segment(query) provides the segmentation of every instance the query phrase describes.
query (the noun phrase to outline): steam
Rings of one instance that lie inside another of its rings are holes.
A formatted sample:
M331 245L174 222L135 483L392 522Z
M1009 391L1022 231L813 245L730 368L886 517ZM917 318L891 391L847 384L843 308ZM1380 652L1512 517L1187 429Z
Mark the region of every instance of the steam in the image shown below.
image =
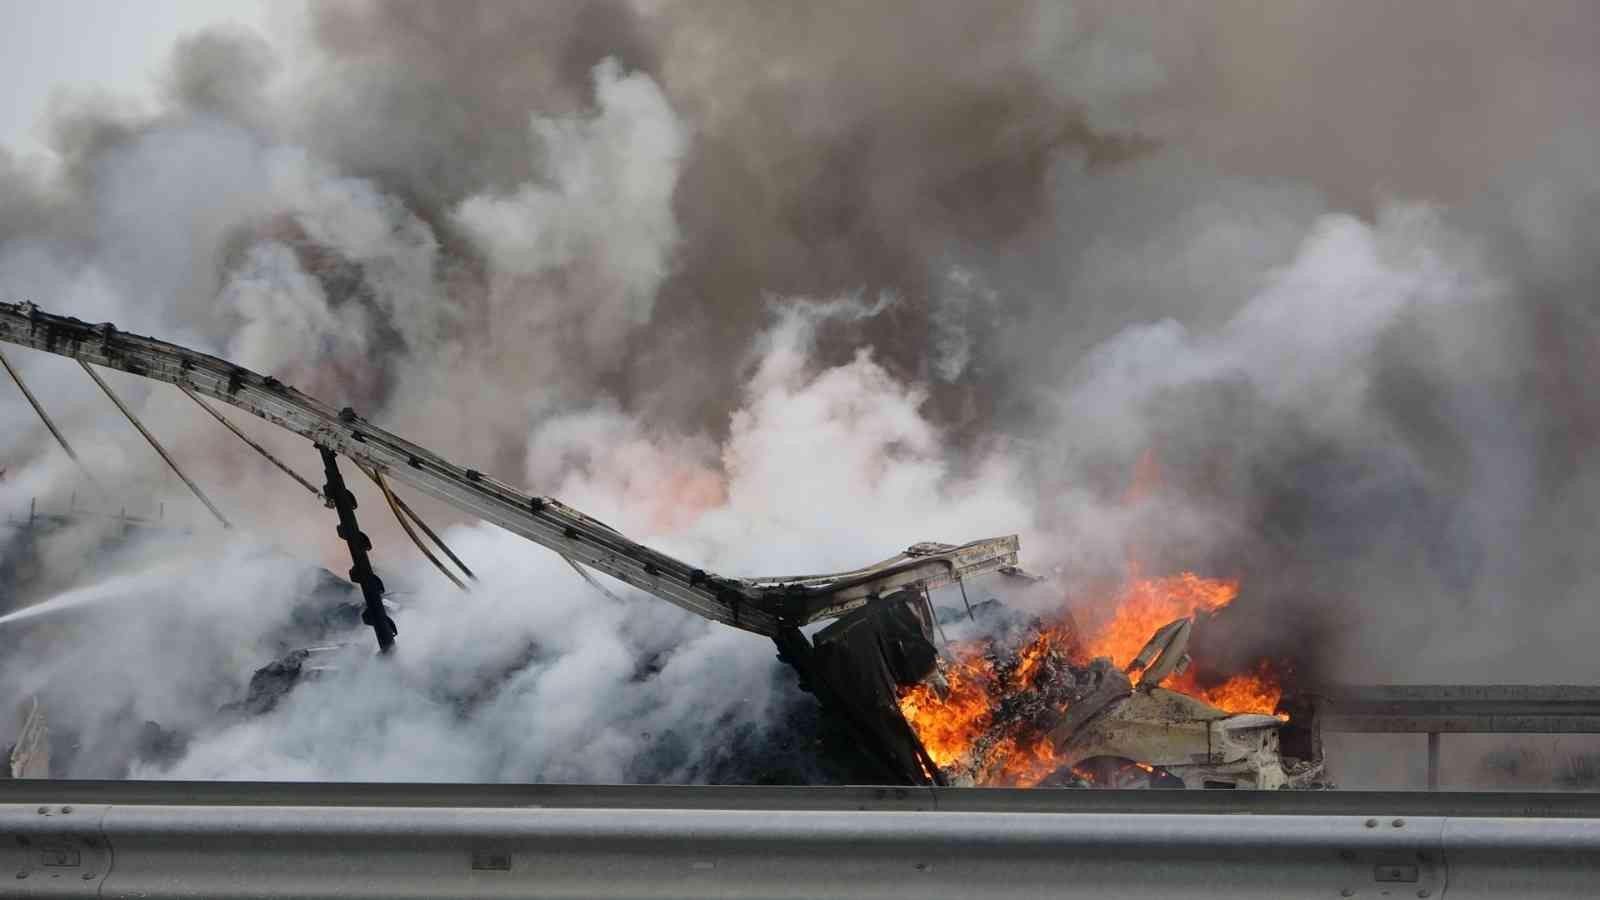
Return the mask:
M922 540L957 541L1021 531L1026 565L1056 577L1056 593L1087 604L1129 561L1241 578L1241 598L1196 644L1219 671L1258 654L1293 656L1305 677L1438 681L1582 679L1596 475L1592 305L1600 154L1584 113L1595 106L1594 12L1581 2L1467 15L1446 2L1369 12L1296 1L1269 9L1108 3L718 9L689 3L333 4L309 9L297 48L231 29L180 40L152 112L100 98L67 99L53 114L54 160L0 158L0 295L220 353L364 415L463 464L551 493L670 553L731 575L850 569ZM399 656L374 660L358 632L325 673L261 718L219 723L215 713L279 647L312 567L347 568L325 510L171 391L113 373L107 376L247 533L241 537L138 541L107 553L109 528L78 525L27 546L7 536L0 609L105 596L68 614L0 622L0 695L41 691L84 746L145 719L197 734L182 759L135 770L198 777L712 780L746 777L726 748L765 748L795 777L821 777L785 725L809 704L763 642L629 591L613 604L536 546L417 501L484 581L464 596L414 560L375 495L357 486L382 577L403 597ZM95 497L13 392L0 390L0 503L9 515L90 505L204 531L204 519L69 361L10 351L110 494ZM305 442L243 423L309 477L318 465ZM1131 470L1149 452L1164 476L1155 490L1129 499ZM86 754L77 773L117 772L118 760Z

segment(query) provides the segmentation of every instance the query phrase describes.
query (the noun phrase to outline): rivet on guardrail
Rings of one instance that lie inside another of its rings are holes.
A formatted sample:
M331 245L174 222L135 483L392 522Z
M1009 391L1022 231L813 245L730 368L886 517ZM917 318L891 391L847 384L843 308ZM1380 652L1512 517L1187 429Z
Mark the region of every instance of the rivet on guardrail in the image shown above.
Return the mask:
M1373 818L1369 818L1365 823L1365 827L1370 828L1374 828L1378 826L1378 821Z
M1392 821L1392 827L1396 828L1400 828L1404 826L1405 822L1404 818L1397 818Z

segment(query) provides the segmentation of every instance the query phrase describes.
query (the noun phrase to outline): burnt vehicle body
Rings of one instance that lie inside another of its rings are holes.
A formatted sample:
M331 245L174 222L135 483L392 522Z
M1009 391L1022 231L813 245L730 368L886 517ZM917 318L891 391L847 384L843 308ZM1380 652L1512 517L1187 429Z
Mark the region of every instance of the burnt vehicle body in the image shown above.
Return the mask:
M1188 666L1187 645L1193 622L1182 618L1160 629L1124 671L1102 656L1080 666L1057 658L1029 667L1029 676L999 701L983 735L959 759L936 762L902 712L900 700L909 689L931 686L936 694L945 688L950 660L942 645L937 614L925 592L906 591L840 618L814 637L815 649L807 675L826 704L830 697L862 732L867 749L909 782L960 785L1007 784L1007 776L993 751L1023 738L1036 747L1037 764L1053 766L1037 785L1069 787L1235 789L1323 788L1327 784L1313 710L1294 718L1254 713L1230 713L1199 698L1161 687L1162 680ZM1014 676L1018 641L1014 639L990 651L1010 662ZM1285 743L1304 756L1285 756Z

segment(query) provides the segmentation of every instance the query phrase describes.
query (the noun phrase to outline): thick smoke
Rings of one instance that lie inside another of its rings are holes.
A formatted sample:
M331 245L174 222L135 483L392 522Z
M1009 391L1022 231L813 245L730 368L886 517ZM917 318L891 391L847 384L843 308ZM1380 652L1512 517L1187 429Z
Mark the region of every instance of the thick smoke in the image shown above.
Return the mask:
M52 114L53 160L0 157L0 296L186 343L271 374L469 465L559 497L679 557L734 575L860 566L912 543L1022 532L1025 562L1082 605L1135 558L1147 569L1189 568L1242 579L1241 600L1196 639L1217 671L1261 654L1289 655L1307 680L1582 681L1586 600L1600 581L1588 547L1600 496L1594 363L1600 140L1587 124L1600 104L1600 15L1577 0L1527 10L1450 4L1219 3L757 4L640 3L335 3L312 6L293 47L223 28L179 41L152 111L96 96L64 100ZM147 720L200 733L168 772L203 777L718 780L734 748L766 747L805 703L766 643L625 590L611 602L537 547L419 500L484 581L464 596L413 560L375 494L357 485L380 571L403 600L399 656L378 661L358 642L266 716L207 725L279 645L317 566L347 567L326 512L177 394L115 373L107 377L242 526L239 536L120 543L113 527L80 525L3 558L30 568L0 608L41 600L71 609L7 641L0 700L42 690L83 744ZM80 477L14 392L0 391L0 497L10 514L75 505L207 531L203 514L69 361L9 350L106 491ZM317 460L303 441L245 426L310 476ZM116 762L85 751L78 773L101 774ZM1159 482L1128 491L1141 457Z

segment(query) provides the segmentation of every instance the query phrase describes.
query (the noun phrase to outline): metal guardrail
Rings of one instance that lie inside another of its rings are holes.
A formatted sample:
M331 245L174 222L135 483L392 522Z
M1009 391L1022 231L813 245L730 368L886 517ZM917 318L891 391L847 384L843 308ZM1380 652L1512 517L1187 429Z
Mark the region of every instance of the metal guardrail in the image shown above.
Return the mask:
M1582 795L1020 791L968 789L591 787L587 786L252 785L157 783L14 782L0 785L0 892L6 896L403 897L463 896L686 897L1092 896L1097 897L1591 897L1600 868L1600 798Z
M1434 794L1411 791L1204 791L961 788L926 786L743 786L403 783L84 780L0 780L0 803L28 805L65 802L109 805L427 807L497 808L794 810L944 812L1162 813L1236 815L1364 815L1376 808L1407 816L1551 818L1600 819L1600 792L1453 792Z
M1552 734L1575 733L1600 733L1600 685L1537 685L1389 684L1385 685L1333 685L1312 692L1318 726L1322 732L1365 733L1414 733L1427 735L1427 776L1429 790L1438 790L1443 733Z
M1600 687L1588 685L1350 685L1327 688L1318 693L1318 718L1324 731L1374 733L1600 733Z

